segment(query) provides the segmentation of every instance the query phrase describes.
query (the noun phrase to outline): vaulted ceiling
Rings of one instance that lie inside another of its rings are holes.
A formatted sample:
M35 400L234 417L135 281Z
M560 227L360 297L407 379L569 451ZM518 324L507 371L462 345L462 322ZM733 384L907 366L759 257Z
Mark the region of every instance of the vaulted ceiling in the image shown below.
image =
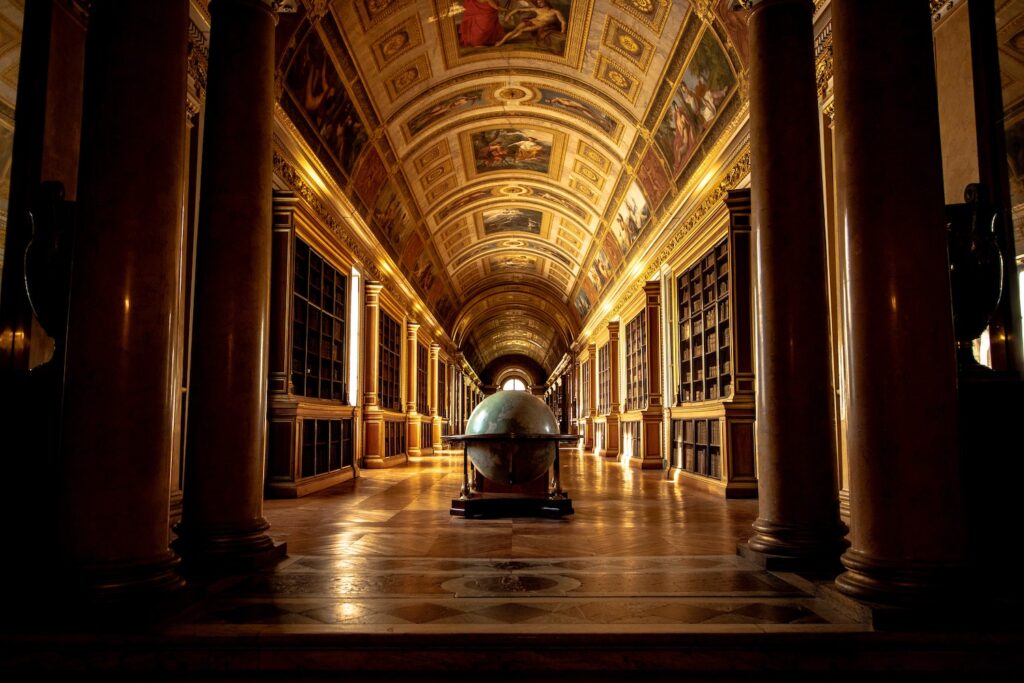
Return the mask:
M482 368L505 356L526 356L551 371L613 281L631 268L637 249L669 218L673 202L743 109L744 19L732 12L730 0L308 0L295 15L283 15L278 30L280 106L473 365Z

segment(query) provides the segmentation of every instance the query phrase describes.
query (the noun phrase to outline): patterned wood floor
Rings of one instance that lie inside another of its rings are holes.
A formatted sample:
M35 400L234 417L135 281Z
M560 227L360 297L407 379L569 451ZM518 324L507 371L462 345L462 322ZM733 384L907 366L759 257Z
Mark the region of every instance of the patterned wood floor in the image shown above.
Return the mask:
M268 628L429 631L440 629L526 632L588 629L721 630L860 629L853 619L816 599L797 577L765 573L735 556L736 543L749 536L757 501L729 501L683 488L657 472L641 472L590 456L578 455L563 461L563 484L572 497L576 514L562 519L525 518L469 520L449 515L450 501L460 488L461 457L420 458L407 467L363 472L359 479L302 499L267 501L265 512L275 537L288 543L289 558L271 570L225 581L214 587L209 597L175 620L176 628L212 630L250 625Z

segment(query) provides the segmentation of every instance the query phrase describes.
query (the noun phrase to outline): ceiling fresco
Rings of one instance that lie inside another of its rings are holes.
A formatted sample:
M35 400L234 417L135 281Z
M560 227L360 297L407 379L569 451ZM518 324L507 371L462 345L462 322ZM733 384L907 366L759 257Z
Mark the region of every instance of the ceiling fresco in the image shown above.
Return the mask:
M529 358L551 371L598 303L634 264L640 251L678 211L683 191L735 128L744 108L745 20L730 11L732 0L305 0L294 15L282 16L278 31L280 109L405 275L476 368L509 354Z

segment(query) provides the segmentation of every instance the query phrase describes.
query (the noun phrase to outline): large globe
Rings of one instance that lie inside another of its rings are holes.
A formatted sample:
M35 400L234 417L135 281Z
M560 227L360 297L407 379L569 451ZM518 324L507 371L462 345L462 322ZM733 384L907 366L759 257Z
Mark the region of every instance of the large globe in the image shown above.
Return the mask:
M466 444L467 454L475 467L489 480L506 485L520 485L528 483L546 474L554 461L558 442L551 438L559 434L556 418L548 406L539 398L523 391L499 391L481 401L471 414L466 427Z

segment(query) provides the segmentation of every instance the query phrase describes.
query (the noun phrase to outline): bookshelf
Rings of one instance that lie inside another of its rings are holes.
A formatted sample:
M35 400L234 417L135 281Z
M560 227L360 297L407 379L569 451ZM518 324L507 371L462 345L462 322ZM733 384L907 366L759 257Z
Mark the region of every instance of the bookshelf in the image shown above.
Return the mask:
M347 388L345 372L347 284L347 277L329 264L297 236L294 244L293 331L292 336L291 387L293 394L315 398L323 398L343 402L347 401Z
M348 404L347 370L349 303L349 272L351 265L332 242L331 234L293 193L275 192L273 203L269 376L269 420L265 493L272 497L299 497L357 476L354 455L357 432L356 408Z
M751 243L749 190L732 190L728 194L717 218L724 234L676 271L677 381L675 405L670 409L671 468L680 473L682 480L726 497L754 497L757 487L753 434L754 412L754 386L751 311L752 296L750 271Z
M598 363L598 413L602 415L607 415L611 409L610 360L610 344L606 343L599 348L597 357Z
M401 324L382 310L380 314L378 383L379 402L382 409L397 412L402 412L401 396L401 352L403 340Z
M648 400L647 344L645 318L646 312L642 310L627 323L625 331L626 373L626 389L625 404L627 412L646 409Z

